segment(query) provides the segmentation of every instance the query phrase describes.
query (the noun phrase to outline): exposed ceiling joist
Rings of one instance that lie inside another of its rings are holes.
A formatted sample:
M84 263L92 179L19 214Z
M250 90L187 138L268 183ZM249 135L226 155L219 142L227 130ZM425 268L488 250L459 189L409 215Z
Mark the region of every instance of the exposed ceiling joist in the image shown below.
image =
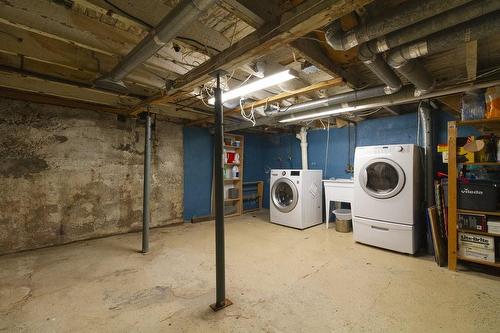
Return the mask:
M96 19L54 3L50 1L40 1L18 0L9 4L0 3L0 8L2 15L0 22L22 29L84 49L109 56L124 56L138 43L142 40L145 34L139 27L122 26L116 19L114 25L109 22ZM191 68L174 63L170 59L180 62L199 63L206 60L206 56L195 52L185 56L177 53L170 47L164 47L157 57L150 58L144 65L161 70L179 74L183 74Z
M8 88L0 87L0 95L1 97L38 103L82 109L103 112L107 112L126 115L128 111L126 108L116 108L105 105L71 99L48 95L42 95L42 94Z
M117 108L127 108L138 103L139 99L110 92L106 92L75 85L64 83L27 75L2 70L0 73L0 87L3 87L47 95L59 97L98 104L102 104Z
M120 60L116 57L86 49L70 43L55 39L11 26L0 23L0 30L10 38L4 38L0 46L0 50L12 54L18 55L51 64L55 64L72 69L95 74L94 80L98 75L110 71ZM158 74L154 74L142 68L136 71L128 77L131 81L158 88L164 87L165 82Z
M333 0L316 1L312 0L307 0L282 15L278 23L268 23L242 39L233 45L189 72L175 80L174 89L168 92L168 96L182 89L186 90L191 89L202 84L210 79L209 75L218 68L227 70L248 63L268 51L287 44L299 37L307 34L313 30L320 28L332 21L372 1L370 0L352 0L348 2ZM153 101L164 98L161 94L148 99L137 105L130 114L139 114L138 108Z
M349 75L331 60L323 49L315 34L311 33L293 41L290 44L303 58L316 67L333 77L342 76L349 82L354 82L354 78L348 79ZM266 4L270 1L262 2L258 2L246 0L225 0L229 6L228 10L232 10L235 15L240 17L245 20L249 24L255 28L261 27L265 22L272 21L273 17L271 11L262 4ZM271 1L271 3L276 3L276 1Z

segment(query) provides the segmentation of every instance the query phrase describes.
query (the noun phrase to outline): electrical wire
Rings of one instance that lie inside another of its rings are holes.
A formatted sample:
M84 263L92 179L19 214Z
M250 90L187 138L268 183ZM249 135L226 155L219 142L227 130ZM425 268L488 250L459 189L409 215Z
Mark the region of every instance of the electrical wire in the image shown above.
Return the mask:
M249 114L247 115L244 109L242 104L243 98L240 98L239 102L240 108L240 112L242 117L246 120L252 123L252 124L254 127L256 123L254 111L254 104L252 104L251 109Z

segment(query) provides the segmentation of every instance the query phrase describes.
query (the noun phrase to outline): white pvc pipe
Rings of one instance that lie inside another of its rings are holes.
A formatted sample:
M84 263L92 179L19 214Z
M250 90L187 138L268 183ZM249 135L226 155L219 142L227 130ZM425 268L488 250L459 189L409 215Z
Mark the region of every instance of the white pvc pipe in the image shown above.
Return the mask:
M307 170L308 168L308 156L307 149L308 145L307 140L307 129L306 127L302 127L300 131L296 136L301 142L301 154L302 166L302 170Z

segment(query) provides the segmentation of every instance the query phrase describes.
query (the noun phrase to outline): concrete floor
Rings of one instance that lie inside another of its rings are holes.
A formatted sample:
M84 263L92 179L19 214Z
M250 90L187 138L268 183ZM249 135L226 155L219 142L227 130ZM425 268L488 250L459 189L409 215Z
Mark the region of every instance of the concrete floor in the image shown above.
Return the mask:
M500 278L472 272L453 272L437 267L431 257L415 258L354 243L351 234L341 234L332 229L326 231L323 224L303 232L267 223L267 211L254 216L250 215L227 220L226 228L227 270L227 295L235 304L215 314L207 306L214 301L214 226L212 222L163 228L152 230L152 252L145 256L135 252L140 246L140 234L128 234L0 257L0 331L59 332L157 332L396 332L497 332L500 325Z

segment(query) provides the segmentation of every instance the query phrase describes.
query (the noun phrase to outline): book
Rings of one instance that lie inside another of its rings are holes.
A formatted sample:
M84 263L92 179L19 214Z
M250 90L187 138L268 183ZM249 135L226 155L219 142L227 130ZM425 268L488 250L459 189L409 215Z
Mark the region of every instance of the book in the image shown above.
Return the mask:
M488 229L487 221L486 219L486 215L480 214L467 214L459 213L458 216L458 228L460 229L464 229L481 231L486 232Z

